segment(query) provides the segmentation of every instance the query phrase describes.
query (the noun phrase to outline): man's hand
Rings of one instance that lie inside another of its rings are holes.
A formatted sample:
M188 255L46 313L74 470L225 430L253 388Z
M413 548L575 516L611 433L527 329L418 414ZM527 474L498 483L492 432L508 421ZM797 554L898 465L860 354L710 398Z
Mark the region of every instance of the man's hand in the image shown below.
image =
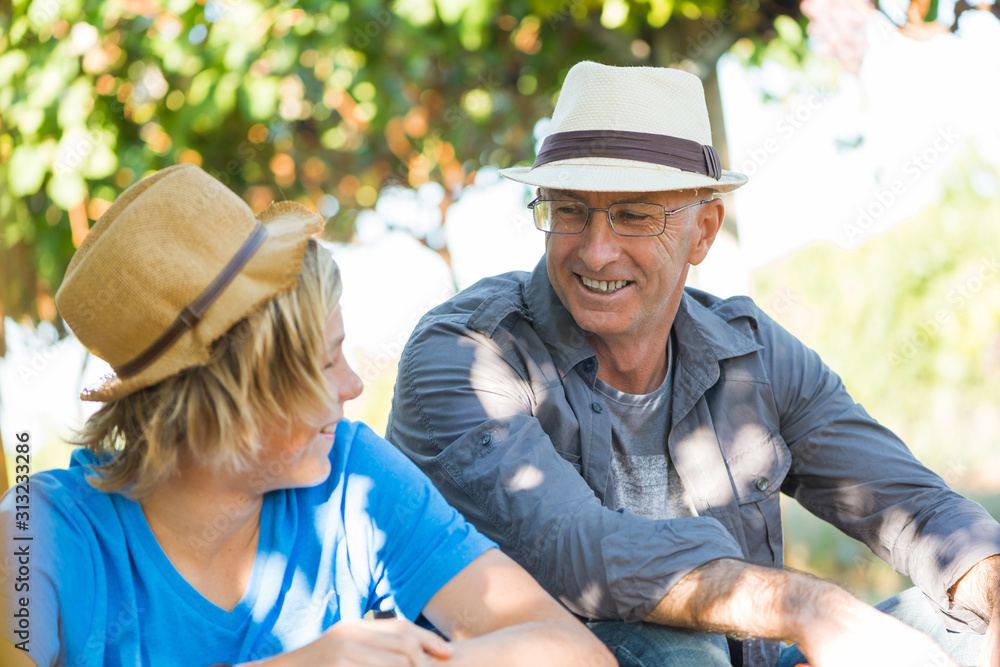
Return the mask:
M450 658L454 651L450 645L435 634L419 627L403 619L342 621L333 625L317 640L299 649L265 661L250 663L245 666L276 667L321 667L327 665L334 665L346 667L388 666L425 667Z
M831 589L825 596L825 606L813 610L812 615L806 615L799 631L798 647L807 658L812 667L850 666L855 667L867 666L876 667L890 665L901 667L952 667L956 665L942 648L927 636L896 619L867 605L841 589Z
M989 622L987 631L977 659L977 665L980 667L1000 667L1000 605L994 605L993 614Z
M814 667L956 667L954 663L936 643L920 632L862 602L846 591L830 583L793 571L762 567L731 559L719 559L697 568L679 581L644 620L679 627L734 636L750 636L796 642Z

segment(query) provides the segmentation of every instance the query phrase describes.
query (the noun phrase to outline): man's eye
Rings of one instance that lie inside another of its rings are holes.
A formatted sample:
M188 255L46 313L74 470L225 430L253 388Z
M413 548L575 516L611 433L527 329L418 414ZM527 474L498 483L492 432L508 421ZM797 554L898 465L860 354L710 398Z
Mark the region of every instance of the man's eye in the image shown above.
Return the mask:
M649 219L649 216L644 214L631 211L623 211L617 216L624 222L643 222Z

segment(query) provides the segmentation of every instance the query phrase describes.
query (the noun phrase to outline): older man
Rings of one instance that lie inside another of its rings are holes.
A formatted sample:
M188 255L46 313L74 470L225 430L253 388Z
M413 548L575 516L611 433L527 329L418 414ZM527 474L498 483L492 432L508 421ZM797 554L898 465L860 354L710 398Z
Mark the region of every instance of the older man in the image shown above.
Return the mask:
M724 300L683 286L690 266L703 262L723 222L724 206L713 194L731 191L747 181L744 175L722 170L711 140L704 95L698 78L672 69L608 67L589 62L576 65L567 76L546 139L532 168L505 169L504 176L539 188L531 207L537 228L546 233L546 255L531 274L518 272L485 279L428 313L417 326L401 360L388 436L430 475L450 501L596 631L624 665L776 665L810 661L815 665L952 665L952 659L1000 662L998 591L1000 525L980 507L955 493L851 399L840 380L817 356L743 297ZM866 605L834 584L784 569L779 489L873 550L918 586L882 607L910 625ZM780 641L798 642L782 654Z

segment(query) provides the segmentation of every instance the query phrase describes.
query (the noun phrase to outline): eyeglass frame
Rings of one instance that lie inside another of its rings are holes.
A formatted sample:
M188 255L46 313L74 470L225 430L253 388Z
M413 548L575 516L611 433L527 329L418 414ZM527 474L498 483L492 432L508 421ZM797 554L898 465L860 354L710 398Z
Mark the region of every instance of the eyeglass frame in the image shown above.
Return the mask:
M715 197L686 205L674 210L667 210L665 206L648 202L621 202L613 204L607 208L594 208L581 201L564 199L555 199L545 200L539 195L526 206L532 211L534 224L537 230L547 234L570 235L582 234L586 229L592 217L592 211L604 211L612 230L613 234L627 238L646 238L659 236L665 233L666 229L667 218L689 208L713 201ZM610 212L611 207L631 204L647 206L655 206L664 210L663 225L659 233L653 234L623 234L618 232L614 224L614 219ZM535 205L539 203L550 203L552 202L563 202L581 204L587 209L587 217L581 229L575 232L560 232L542 229L539 225L535 212Z

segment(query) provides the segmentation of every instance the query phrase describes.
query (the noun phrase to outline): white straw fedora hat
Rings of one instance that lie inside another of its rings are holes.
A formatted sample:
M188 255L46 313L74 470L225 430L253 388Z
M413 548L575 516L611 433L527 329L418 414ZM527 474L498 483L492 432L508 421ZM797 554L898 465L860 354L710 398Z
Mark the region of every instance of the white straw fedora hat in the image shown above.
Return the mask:
M155 173L125 189L90 231L71 260L55 300L61 315L86 349L110 364L115 371L81 394L82 400L113 401L208 360L212 343L264 301L295 286L309 238L323 229L323 219L297 202L274 202L256 216L242 199L216 179L192 164L179 164Z
M747 177L740 173L721 169L718 154L712 145L709 119L702 84L698 77L679 70L651 67L611 67L592 62L580 62L567 74L552 117L549 136L545 137L533 166L502 169L500 173L509 179L534 186L583 191L651 192L698 188L708 188L721 193L732 191L747 182Z

